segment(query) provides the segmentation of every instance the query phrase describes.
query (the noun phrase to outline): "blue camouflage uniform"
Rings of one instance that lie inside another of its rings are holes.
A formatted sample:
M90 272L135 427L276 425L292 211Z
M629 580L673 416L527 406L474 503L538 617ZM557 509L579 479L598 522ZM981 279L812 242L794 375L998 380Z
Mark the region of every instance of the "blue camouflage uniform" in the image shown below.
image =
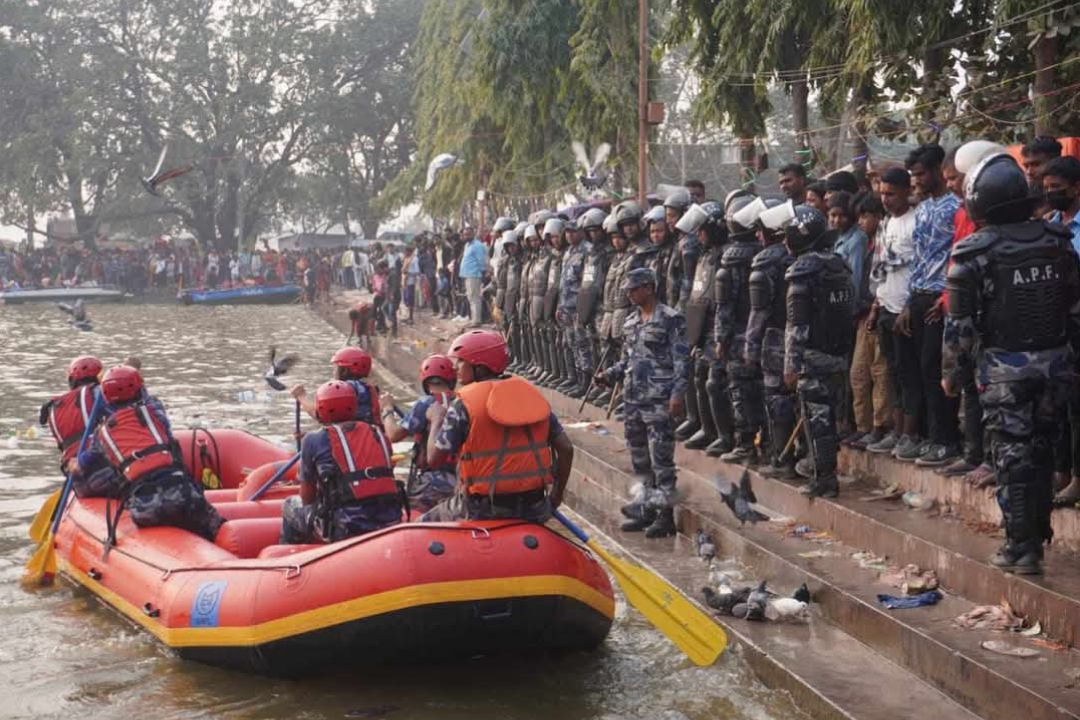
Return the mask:
M419 399L405 416L399 420L398 426L410 434L418 437L414 450L409 479L406 487L411 510L426 512L453 495L457 484L456 468L452 466L436 469L429 468L419 459L425 456L429 429L429 422L426 416L428 410L435 401L434 396L428 395Z
M587 372L588 367L583 356L582 346L588 343L589 339L578 323L578 303L583 281L585 265L588 258L592 253L592 243L583 239L575 245L569 246L565 252L562 261L557 318L562 330L565 345L563 351L566 357L573 360L573 367L579 373Z
M106 475L101 471L95 473L101 486L97 488L107 494L116 489L127 492L126 506L134 523L139 527L174 526L199 535L212 542L225 521L205 498L202 485L193 481L184 468L182 461L177 453L174 465L151 472L127 485L114 467L116 482L109 488ZM101 467L110 463L96 436L78 456L80 468ZM144 403L168 434L167 441L175 445L169 421L162 403L144 391L139 402ZM118 408L108 406L100 422L105 423Z
M346 380L347 384L352 387L357 398L357 410L355 418L358 421L371 423L380 421L375 417L373 413L372 396L373 392L367 382L359 380Z
M799 256L786 272L787 290L784 371L797 376L797 395L803 419L803 428L813 468L811 483L804 489L811 495L835 495L838 489L836 470L838 446L835 411L843 400L847 368L847 355L852 345L853 301L854 288L850 269L841 257L827 251L809 251Z
M658 302L651 317L644 321L639 307L633 309L623 327L623 350L621 359L604 372L608 385L623 382L624 420L625 436L634 472L642 478L647 490L646 503L655 508L671 508L674 504L676 480L674 460L674 421L669 413L668 402L674 398L684 398L688 386L689 350L686 339L686 323L682 313ZM626 286L635 287L646 282L655 282L653 272L644 268L630 272Z
M579 368L589 377L594 373L599 350L600 329L604 314L604 287L607 274L615 252L608 243L601 247L590 244L590 250L582 269L582 279L578 295L575 357Z
M948 309L943 332L943 377L958 389L964 375L974 372L986 430L990 433L993 462L1008 541L1041 555L1041 542L1051 540L1050 515L1052 503L1053 446L1062 430L1061 417L1074 381L1075 351L1080 345L1080 273L1069 233L1059 225L1034 221L1008 225L988 226L962 240L953 249L954 264L948 273Z
M300 544L324 541L333 542L373 531L399 523L403 519L400 500L376 500L335 508L326 507L321 497L324 479L341 472L333 455L327 431L322 429L304 436L301 446L301 456L298 478L301 483L314 484L317 490L317 500L309 505L303 505L299 496L293 496L285 500L282 510L283 525L280 540L280 544ZM380 457L377 461L380 465L385 461Z
M778 465L781 454L795 426L795 394L784 385L786 306L786 272L794 260L783 243L775 243L756 254L751 264L750 285L750 313L745 334L745 360L748 365L758 365L762 373L766 416L771 444L771 459L774 466Z
M420 517L420 522L448 522L470 519L498 519L512 517L542 523L550 519L552 511L550 503L545 493L523 493L507 496L469 495L459 483L456 494ZM462 400L456 398L447 410L435 442L437 449L457 456L468 435L470 421L468 412ZM557 437L565 432L555 414L551 412L548 419L549 428L547 440L550 446Z

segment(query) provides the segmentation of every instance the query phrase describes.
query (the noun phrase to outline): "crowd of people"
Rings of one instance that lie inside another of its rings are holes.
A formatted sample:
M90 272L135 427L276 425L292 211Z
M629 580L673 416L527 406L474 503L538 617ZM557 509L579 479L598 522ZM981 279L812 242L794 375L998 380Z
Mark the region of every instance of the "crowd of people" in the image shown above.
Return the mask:
M660 537L674 533L674 441L785 480L805 477L804 494L836 497L838 447L884 454L986 487L996 481L1008 540L992 562L1010 572L1041 573L1042 545L1050 540L1050 507L1080 500L1080 395L1072 382L1080 240L1080 160L1063 156L1057 140L1038 137L1024 146L1020 163L994 143L977 141L948 152L937 144L920 145L900 164L860 176L843 170L816 181L797 163L779 169L784 202L737 189L720 202L707 201L703 184L691 180L649 209L629 201L578 216L541 210L520 223L501 217L494 226L494 313L511 346L511 370L537 383L620 411L635 472L644 481L641 496L625 507L626 529Z

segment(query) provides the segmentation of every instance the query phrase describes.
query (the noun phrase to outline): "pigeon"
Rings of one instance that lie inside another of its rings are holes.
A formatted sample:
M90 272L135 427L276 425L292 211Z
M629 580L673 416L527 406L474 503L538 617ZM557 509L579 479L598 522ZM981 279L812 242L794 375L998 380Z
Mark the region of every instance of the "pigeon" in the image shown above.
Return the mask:
M443 171L457 164L462 164L460 160L454 155L449 153L443 153L436 156L429 164L427 172L425 187L425 192L430 191L433 187L439 174Z
M595 192L605 184L607 179L607 172L604 166L611 150L611 144L603 143L596 148L593 161L590 163L585 147L580 141L573 141L571 145L577 162L583 171L583 175L579 176L579 181L585 189Z
M694 537L698 556L704 561L708 563L716 556L716 546L713 538L702 529L699 528Z
M77 323L84 322L87 320L87 314L85 308L85 302L80 298L71 305L64 303L57 303L58 307L72 316L72 320Z
M769 591L767 590L766 581L762 580L758 587L750 593L746 600L747 609L746 620L759 621L764 620L767 605L769 598Z
M193 170L193 165L187 164L174 168L163 170L163 166L167 153L168 145L163 146L156 165L150 176L146 178L141 178L141 182L148 193L160 198L159 186L177 177L179 177Z
M809 620L808 603L792 598L777 598L768 601L765 613L767 619L771 621L778 621Z
M718 593L708 586L701 588L707 605L721 614L733 614L733 610L736 605L746 603L747 599L751 593L751 587L746 587L731 591Z
M792 596L792 598L798 601L809 604L811 601L811 595L805 582L796 589Z
M292 354L284 355L279 359L277 356L277 346L271 346L269 352L270 367L264 376L267 383L274 389L278 391L286 390L286 386L277 379L277 377L288 373L290 369L298 363L299 359L298 355Z
M760 521L766 521L770 518L750 507L751 503L756 503L756 498L751 487L749 471L745 469L737 486L731 483L728 493L720 489L721 498L743 525L748 521L754 524Z

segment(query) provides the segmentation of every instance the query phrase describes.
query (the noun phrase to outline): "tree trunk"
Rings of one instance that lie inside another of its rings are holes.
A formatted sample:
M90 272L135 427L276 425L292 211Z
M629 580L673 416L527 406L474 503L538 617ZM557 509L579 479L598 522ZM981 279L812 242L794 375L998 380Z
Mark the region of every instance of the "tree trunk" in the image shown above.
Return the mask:
M866 138L869 132L867 119L870 109L869 105L873 97L873 87L872 80L865 80L860 84L855 93L856 109L856 116L853 124L855 131L853 141L853 156L852 163L856 177L861 181L865 177L869 161L869 150Z
M804 164L811 158L811 149L809 131L809 109L808 102L809 90L807 82L804 78L795 81L790 84L793 110L793 119L795 134L795 144L796 148L794 160L799 163Z
M1038 41L1035 47L1035 58L1036 72L1034 80L1034 87L1035 95L1034 104L1036 113L1034 127L1035 135L1055 135L1056 125L1050 111L1051 103L1047 96L1055 91L1055 78L1053 66L1057 59L1057 50L1058 42L1057 37L1048 37L1044 34Z

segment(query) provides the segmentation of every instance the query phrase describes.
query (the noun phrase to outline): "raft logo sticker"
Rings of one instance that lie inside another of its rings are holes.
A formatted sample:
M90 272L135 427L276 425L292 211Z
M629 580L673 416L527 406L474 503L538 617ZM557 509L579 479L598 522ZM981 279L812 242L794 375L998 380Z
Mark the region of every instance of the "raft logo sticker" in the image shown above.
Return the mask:
M209 581L201 584L196 593L192 603L190 625L192 627L219 627L219 609L228 581Z

